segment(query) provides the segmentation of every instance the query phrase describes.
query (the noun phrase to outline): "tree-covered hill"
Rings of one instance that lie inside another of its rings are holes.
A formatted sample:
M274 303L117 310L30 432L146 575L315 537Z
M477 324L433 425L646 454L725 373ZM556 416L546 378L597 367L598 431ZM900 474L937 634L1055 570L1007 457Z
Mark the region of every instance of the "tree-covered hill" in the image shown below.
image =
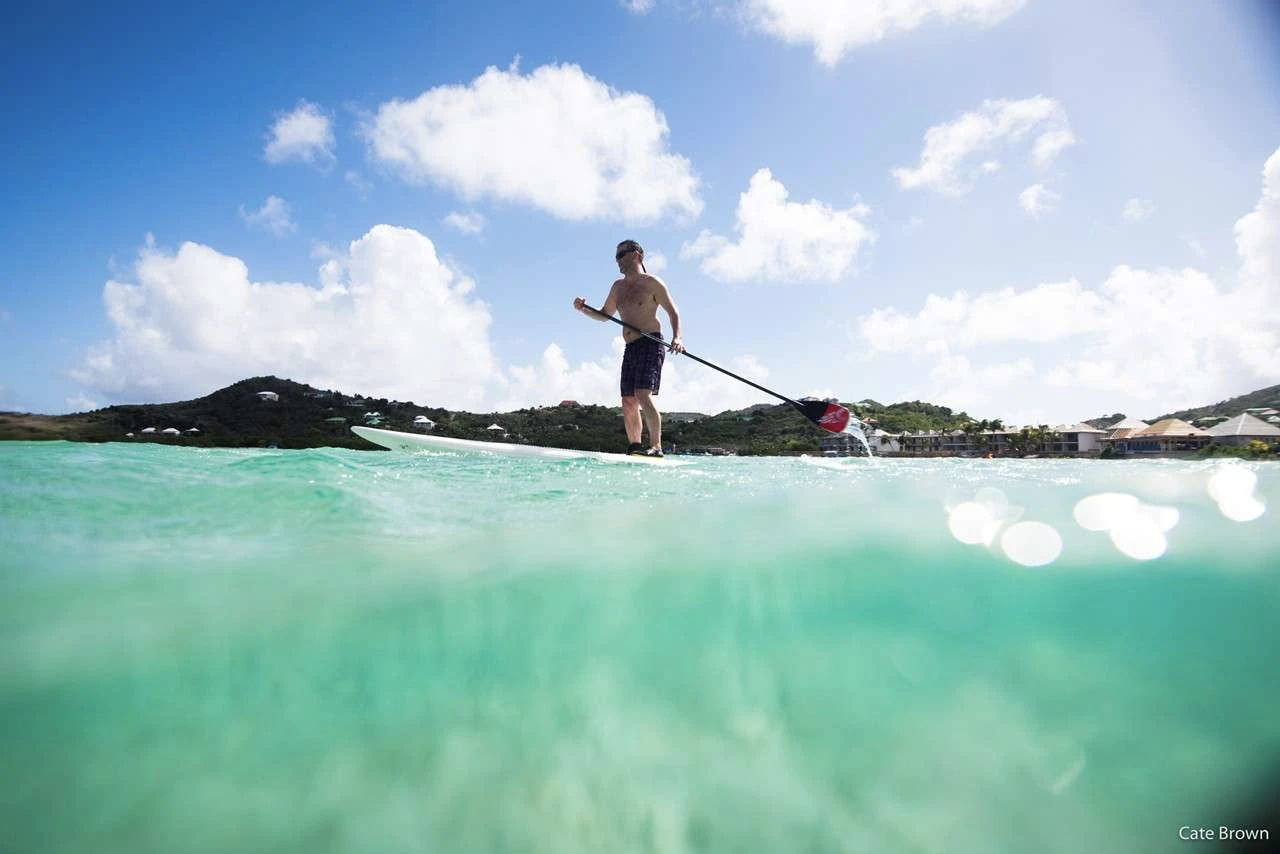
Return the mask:
M1210 405L1163 414L1154 419L1143 419L1153 421L1169 418L1176 418L1189 421L1210 416L1222 416L1233 417L1251 408L1261 408L1266 407L1280 409L1280 385L1274 385Z
M1141 420L1151 423L1170 418L1175 418L1190 422L1212 417L1227 418L1233 417L1252 408L1271 408L1280 409L1280 384L1257 390L1209 405L1167 413L1153 417L1142 417ZM1105 429L1127 417L1122 412L1090 419L1084 422L1100 429Z
M321 389L271 376L246 379L197 399L164 404L117 405L86 413L58 416L0 413L0 439L62 439L78 441L150 441L205 447L372 447L349 430L350 425L366 423L366 413L378 413L384 429L412 430L415 417L424 415L435 422L435 434L469 439L514 441L547 446L588 450L625 451L620 407L570 405L529 408L503 413L470 413ZM693 413L670 413L664 420L664 443L679 448L713 446L744 454L817 453L822 432L787 404L763 404L709 416ZM875 419L876 426L889 431L951 429L969 420L967 415L917 401L886 406L870 401L849 407L862 419ZM262 400L259 392L274 392L279 400ZM487 428L496 423L505 431L505 437ZM167 427L181 431L177 436L162 433Z
M366 423L366 416L377 413L382 428L414 431L414 418L423 415L435 422L435 434L478 440L499 440L584 450L623 451L626 445L619 407L574 404L521 409L502 413L470 413L315 388L286 379L268 376L246 379L199 399L163 404L116 405L86 413L58 416L0 413L0 439L60 439L78 441L152 441L204 447L342 447L368 449L373 446L349 431L350 425ZM718 447L744 455L817 453L823 432L786 404L762 404L709 416L696 413L669 413L664 419L664 444L679 449ZM891 433L954 430L974 420L965 412L918 401L887 405L864 399L848 407L868 425ZM1209 415L1234 415L1252 406L1280 406L1280 386L1274 386L1205 407L1170 414L1188 420ZM1123 416L1119 413L1092 420L1094 424L1111 423ZM279 400L262 400L259 392L273 392ZM181 431L177 436L162 433L167 427ZM497 423L503 432L487 429Z
M1100 429L1106 429L1123 420L1127 416L1123 413L1112 413L1114 414L1101 416L1095 418L1082 421L1081 423Z

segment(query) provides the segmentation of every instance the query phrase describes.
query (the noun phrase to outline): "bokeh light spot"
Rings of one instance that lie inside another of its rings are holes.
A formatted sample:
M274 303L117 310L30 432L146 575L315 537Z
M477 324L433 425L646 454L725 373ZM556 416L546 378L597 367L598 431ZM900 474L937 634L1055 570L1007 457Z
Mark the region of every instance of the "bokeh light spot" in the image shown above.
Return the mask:
M1126 520L1110 528L1110 537L1115 547L1122 553L1131 558L1138 560L1152 560L1160 557L1167 551L1167 542L1164 532L1155 520L1144 514L1135 513Z
M1260 517L1265 511L1265 504L1251 495L1229 498L1219 502L1219 509L1227 519L1238 522L1252 521Z
M1078 524L1087 530L1096 531L1108 531L1116 524L1132 516L1139 506L1139 502L1136 496L1123 493L1099 493L1080 500L1074 507L1073 515Z
M999 526L998 522L985 505L975 502L963 502L953 507L949 515L949 528L953 536L962 543L974 545L991 543Z
M1024 566L1042 566L1051 563L1059 557L1063 548L1063 541L1057 530L1046 523L1036 521L1018 522L1008 528L1001 537L1001 548L1010 559Z

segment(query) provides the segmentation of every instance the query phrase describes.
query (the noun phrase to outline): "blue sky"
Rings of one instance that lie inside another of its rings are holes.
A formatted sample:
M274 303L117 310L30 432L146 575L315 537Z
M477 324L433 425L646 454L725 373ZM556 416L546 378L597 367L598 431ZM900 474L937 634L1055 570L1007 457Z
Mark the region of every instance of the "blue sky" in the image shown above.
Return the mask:
M1014 423L1061 423L1116 411L1147 417L1280 381L1280 14L1267 2L1196 4L978 0L883 3L655 2L642 4L380 4L376 17L361 5L275 4L178 12L168 3L109 12L55 5L11 23L2 45L0 246L9 263L0 291L0 408L56 413L108 404L194 398L246 376L270 373L341 390L477 411L553 403L563 398L616 404L617 335L570 310L577 294L598 305L615 275L611 249L624 236L639 239L680 305L687 348L787 394L936 402ZM664 409L715 411L768 399L698 364L671 359L660 400Z

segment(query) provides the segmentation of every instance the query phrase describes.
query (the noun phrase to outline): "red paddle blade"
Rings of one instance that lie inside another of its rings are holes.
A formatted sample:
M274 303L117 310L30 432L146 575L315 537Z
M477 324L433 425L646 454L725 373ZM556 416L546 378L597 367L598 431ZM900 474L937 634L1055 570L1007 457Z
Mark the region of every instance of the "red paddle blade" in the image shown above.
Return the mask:
M795 403L796 407L810 420L823 429L833 433L841 433L845 431L851 417L849 410L839 404L816 400L806 400Z

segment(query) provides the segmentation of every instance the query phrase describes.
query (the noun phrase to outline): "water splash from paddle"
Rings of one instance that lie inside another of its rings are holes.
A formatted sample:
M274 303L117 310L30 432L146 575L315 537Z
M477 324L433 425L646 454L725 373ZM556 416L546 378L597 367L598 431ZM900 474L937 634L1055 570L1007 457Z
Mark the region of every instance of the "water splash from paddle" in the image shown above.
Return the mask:
M870 445L866 437L865 426L856 416L850 413L848 422L842 433L855 437L862 445L868 458L873 456Z

